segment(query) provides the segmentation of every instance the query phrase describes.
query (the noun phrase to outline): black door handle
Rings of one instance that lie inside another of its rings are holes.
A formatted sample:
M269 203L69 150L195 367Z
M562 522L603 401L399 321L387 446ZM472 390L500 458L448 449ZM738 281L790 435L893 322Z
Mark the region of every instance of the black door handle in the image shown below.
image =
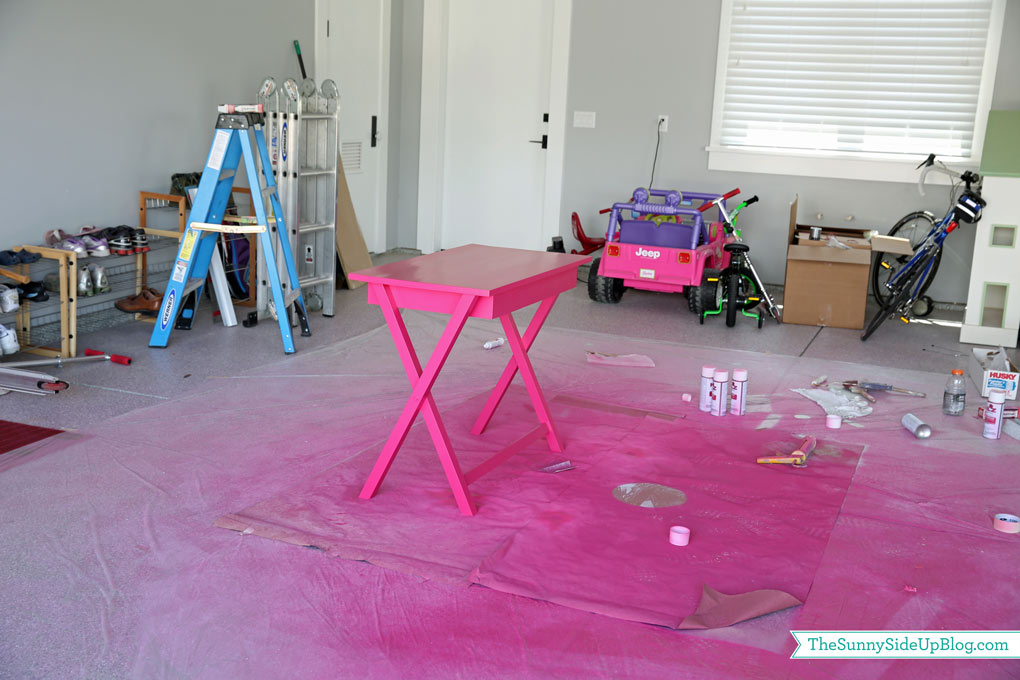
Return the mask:
M530 143L540 144L542 149L548 149L548 134L543 134L541 140L529 140L529 144Z
M373 115L371 118L371 129L370 146L374 148L377 146L377 116Z

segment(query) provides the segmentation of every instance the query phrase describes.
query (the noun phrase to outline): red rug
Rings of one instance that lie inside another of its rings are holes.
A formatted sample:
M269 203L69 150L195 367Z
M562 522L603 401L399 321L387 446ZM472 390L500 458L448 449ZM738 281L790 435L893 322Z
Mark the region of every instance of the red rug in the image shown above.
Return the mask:
M0 419L0 454L14 450L26 445L52 436L62 432L61 430L39 427Z

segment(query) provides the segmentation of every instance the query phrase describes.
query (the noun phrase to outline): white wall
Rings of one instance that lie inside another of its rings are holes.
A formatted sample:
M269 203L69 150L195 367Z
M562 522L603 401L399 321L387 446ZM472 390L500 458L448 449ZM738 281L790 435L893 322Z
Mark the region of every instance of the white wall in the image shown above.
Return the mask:
M390 118L388 171L387 248L415 247L416 241L418 161L421 90L421 76L423 0L393 0L392 13L390 92Z
M202 169L211 141L218 103L249 103L264 76L301 77L291 41L299 39L304 55L313 55L314 0L179 0L171 3L151 0L0 0L0 79L6 95L0 118L4 141L0 162L0 191L5 215L0 225L0 249L23 243L41 243L45 229L75 230L82 225L137 224L137 192L141 189L167 191L171 173ZM311 59L305 58L311 76Z
M762 200L740 216L744 237L751 247L755 262L766 282L783 283L789 201L799 193L801 222L846 226L845 215L856 216L849 225L887 230L905 213L925 207L941 215L949 204L945 190L929 191L927 199L919 196L916 185L708 171L706 147L710 132L721 2L676 2L669 0L575 0L573 13L568 115L576 110L597 112L596 129L567 129L561 233L570 244L569 213L577 211L588 234L604 234L606 217L596 213L615 201L626 200L635 187L648 185L654 149L656 115L669 114L669 131L662 136L655 187L720 193L739 186L746 196L757 193ZM1020 69L1020 1L1008 2L992 108L1020 109L1020 90L1016 76ZM975 229L967 226L949 237L937 280L929 291L937 300L963 302L966 298ZM814 218L819 211L826 216L820 222Z

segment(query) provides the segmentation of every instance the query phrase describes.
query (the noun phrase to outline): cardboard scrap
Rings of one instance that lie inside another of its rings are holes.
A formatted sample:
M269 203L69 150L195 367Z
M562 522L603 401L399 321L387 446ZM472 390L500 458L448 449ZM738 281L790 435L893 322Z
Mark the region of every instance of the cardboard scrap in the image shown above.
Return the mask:
M355 289L365 284L361 281L353 281L346 277L348 273L371 267L372 262L357 219L341 158L338 156L337 168L336 250L340 260L344 279L348 288Z

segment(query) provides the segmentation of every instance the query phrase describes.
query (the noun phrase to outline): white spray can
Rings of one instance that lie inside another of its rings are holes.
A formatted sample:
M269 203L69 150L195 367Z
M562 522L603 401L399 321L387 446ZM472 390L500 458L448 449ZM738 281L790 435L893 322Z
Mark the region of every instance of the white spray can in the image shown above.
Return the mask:
M747 369L734 369L732 379L730 391L730 402L729 409L732 414L741 416L745 414L746 406L746 397L748 373Z
M701 382L700 395L699 410L706 412L711 412L711 399L710 394L714 375L716 368L713 366L702 366L701 373Z
M724 370L715 370L710 391L711 407L711 414L714 416L725 416L727 412L728 397L729 391L729 372Z
M984 412L984 422L983 437L991 439L1000 439L1003 425L1003 405L1005 400L1006 392L1000 389L991 389L989 392L989 400Z

